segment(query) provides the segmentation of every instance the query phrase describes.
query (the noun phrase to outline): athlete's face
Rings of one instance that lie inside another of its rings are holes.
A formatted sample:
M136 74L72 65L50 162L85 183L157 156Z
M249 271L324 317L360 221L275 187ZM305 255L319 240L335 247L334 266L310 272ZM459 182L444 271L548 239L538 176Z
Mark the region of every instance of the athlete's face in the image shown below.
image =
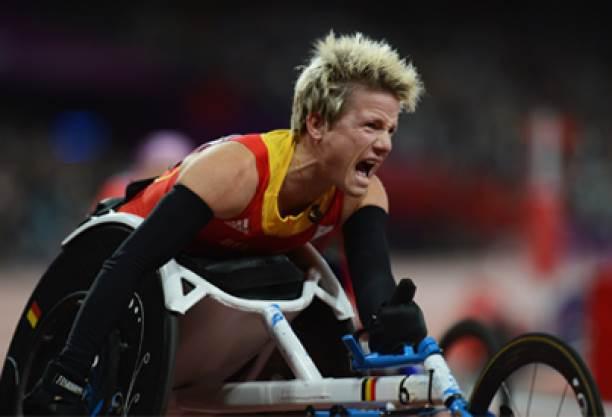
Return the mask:
M345 104L345 108L340 116L322 135L321 140L324 164L335 185L351 196L358 197L365 195L372 178L392 149L392 136L397 127L400 110L400 102L394 95L386 91L369 89L358 85L351 93Z

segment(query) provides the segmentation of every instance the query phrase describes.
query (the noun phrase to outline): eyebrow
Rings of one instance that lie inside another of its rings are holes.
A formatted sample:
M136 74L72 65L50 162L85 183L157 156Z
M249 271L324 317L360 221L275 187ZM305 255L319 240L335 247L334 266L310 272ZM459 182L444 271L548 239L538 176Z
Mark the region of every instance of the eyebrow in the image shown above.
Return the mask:
M384 124L385 126L387 123L386 118L377 114L372 114L370 115L366 115L364 118L366 122L373 121L380 122ZM390 129L396 130L398 125L398 123L392 121L390 125Z

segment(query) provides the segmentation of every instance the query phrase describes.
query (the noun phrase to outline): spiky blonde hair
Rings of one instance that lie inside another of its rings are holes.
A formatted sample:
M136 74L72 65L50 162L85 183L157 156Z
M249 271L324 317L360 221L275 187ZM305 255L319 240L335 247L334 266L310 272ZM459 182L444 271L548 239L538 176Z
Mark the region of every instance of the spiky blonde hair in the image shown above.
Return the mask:
M307 115L314 112L321 114L330 126L338 118L342 111L346 100L354 85L364 85L371 88L389 91L397 97L403 111L413 112L423 91L423 85L414 66L399 57L397 51L384 41L376 41L360 33L337 37L332 30L326 37L315 42L310 61L306 66L297 67L302 70L295 85L291 121L291 126L295 138L305 131L306 119Z

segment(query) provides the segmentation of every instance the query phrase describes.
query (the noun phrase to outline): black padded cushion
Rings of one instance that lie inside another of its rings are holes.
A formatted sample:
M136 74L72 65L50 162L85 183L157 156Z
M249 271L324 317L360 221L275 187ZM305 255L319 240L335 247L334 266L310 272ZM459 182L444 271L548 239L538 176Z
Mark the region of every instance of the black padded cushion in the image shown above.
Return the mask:
M98 202L91 215L99 216L107 213L111 210L115 210L123 204L131 199L141 191L143 190L154 181L156 177L152 177L144 179L130 182L126 187L124 196L106 198Z
M304 272L300 269L285 255L278 255L243 257L226 260L214 260L191 256L186 254L181 254L175 258L178 263L191 270L222 290L234 296L247 299L282 300L290 300L298 298L301 294L305 276Z
M96 216L100 216L106 214L112 210L114 210L124 203L124 197L111 197L102 200L98 202L91 215Z

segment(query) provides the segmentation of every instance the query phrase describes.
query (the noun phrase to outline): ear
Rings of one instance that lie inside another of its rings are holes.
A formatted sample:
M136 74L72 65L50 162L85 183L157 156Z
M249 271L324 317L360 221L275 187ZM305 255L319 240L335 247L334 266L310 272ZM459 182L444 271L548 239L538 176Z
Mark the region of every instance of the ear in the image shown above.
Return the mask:
M319 113L309 113L306 118L306 129L308 133L315 141L319 141L322 139L323 135L327 128L327 124L323 116Z

